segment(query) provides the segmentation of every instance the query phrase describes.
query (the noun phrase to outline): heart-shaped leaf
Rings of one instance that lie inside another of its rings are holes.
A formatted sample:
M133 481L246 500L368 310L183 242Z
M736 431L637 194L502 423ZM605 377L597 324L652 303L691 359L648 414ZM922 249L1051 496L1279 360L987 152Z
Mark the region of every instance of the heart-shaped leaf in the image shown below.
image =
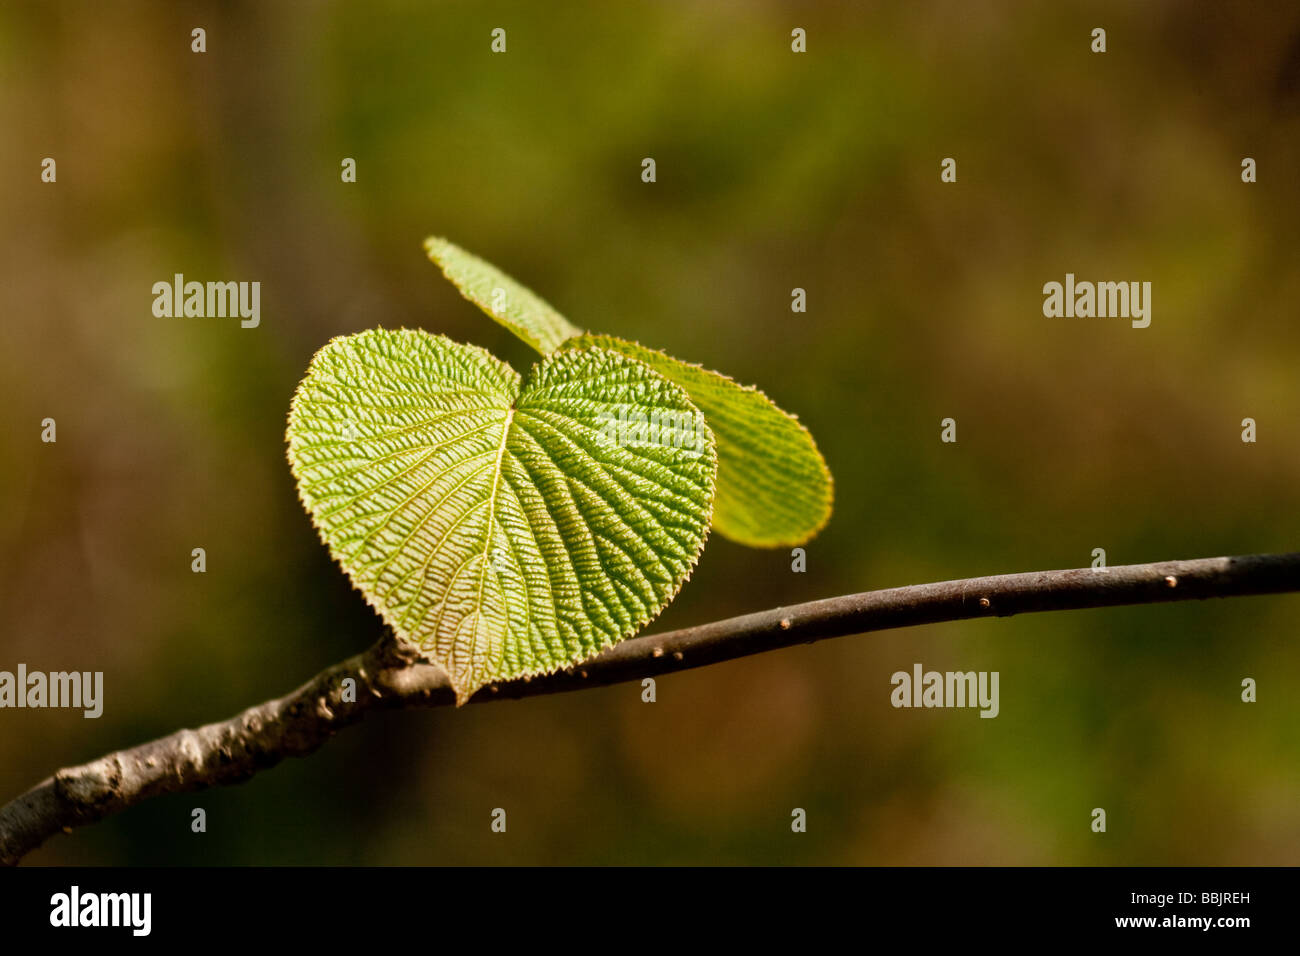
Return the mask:
M833 486L830 472L809 431L792 415L779 408L759 389L742 385L721 374L631 342L609 336L585 334L564 342L564 349L601 348L618 352L643 362L686 390L693 403L704 415L716 438L718 459L717 493L714 504L713 528L740 544L756 547L794 546L809 540L826 524L832 510Z
M486 683L551 672L576 663L635 633L661 611L688 576L707 538L717 465L712 435L684 391L639 361L599 348L565 350L541 361L523 387L516 371L484 350L419 331L378 329L334 339L317 353L292 402L288 428L288 456L305 506L336 559L396 633L446 669L461 703Z
M537 295L490 264L442 238L430 237L425 242L426 252L430 259L442 269L446 278L454 284L464 297L542 354L551 353L565 340L582 332Z

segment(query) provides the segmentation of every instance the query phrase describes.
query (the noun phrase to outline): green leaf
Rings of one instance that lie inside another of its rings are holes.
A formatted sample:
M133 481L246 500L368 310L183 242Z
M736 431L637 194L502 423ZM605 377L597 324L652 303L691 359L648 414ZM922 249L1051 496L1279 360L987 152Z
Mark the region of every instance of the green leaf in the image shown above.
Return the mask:
M541 298L490 264L442 238L432 237L425 240L425 248L429 257L464 296L496 321L543 354L551 353L564 341L580 334L582 330L574 326Z
M619 352L645 363L686 390L695 406L702 412L716 439L718 462L717 490L712 525L723 536L752 547L793 546L807 541L823 528L831 513L833 494L832 477L809 431L794 416L780 409L762 392L697 365L682 362L662 352L610 336L586 334L565 343L566 349L597 347Z
M633 634L663 610L688 576L707 539L717 466L712 436L684 391L643 364L603 348L565 350L541 361L525 385L512 368L481 349L420 331L378 329L334 339L317 353L291 404L287 451L303 503L335 558L395 632L447 670L460 704L486 683L546 673L575 664ZM640 421L638 413L678 426L655 433L621 424Z
M727 538L754 547L794 546L808 541L830 520L834 481L809 431L755 387L742 386L728 377L625 340L581 332L537 296L489 264L443 239L431 238L424 243L430 257L469 300L545 355L557 349L598 346L635 358L685 389L716 435L719 470L712 526Z

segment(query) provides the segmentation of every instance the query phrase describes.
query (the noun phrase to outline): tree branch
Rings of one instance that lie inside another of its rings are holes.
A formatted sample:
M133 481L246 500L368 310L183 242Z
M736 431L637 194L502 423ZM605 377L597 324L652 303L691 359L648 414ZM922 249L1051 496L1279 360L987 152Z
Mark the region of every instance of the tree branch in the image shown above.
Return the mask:
M580 665L555 674L482 688L470 702L554 693L645 678L825 638L938 622L1036 612L1300 591L1300 553L1176 561L1108 568L1032 572L927 584L835 597L624 641ZM241 782L287 757L311 754L340 729L359 721L371 710L454 704L456 698L441 667L419 661L415 650L387 636L367 651L326 669L287 696L259 704L226 721L186 730L58 772L0 809L0 863L11 866L58 831L93 823L152 797ZM355 699L344 690L348 677L355 681Z

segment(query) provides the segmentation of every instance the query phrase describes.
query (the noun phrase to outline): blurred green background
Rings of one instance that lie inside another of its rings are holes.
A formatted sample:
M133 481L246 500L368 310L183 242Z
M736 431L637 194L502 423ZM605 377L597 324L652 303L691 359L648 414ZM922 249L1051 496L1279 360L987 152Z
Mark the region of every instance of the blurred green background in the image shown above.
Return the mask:
M423 237L440 233L504 268L585 328L627 336L757 384L811 427L836 477L836 512L795 575L787 551L748 551L716 536L659 629L847 592L989 573L1088 565L1099 546L1113 563L1296 549L1300 411L1297 238L1300 200L1300 10L1292 3L647 3L6 4L0 10L0 537L0 668L104 670L106 705L97 722L68 711L0 711L0 799L10 799L57 767L216 718L285 691L378 637L381 625L318 543L283 458L288 400L315 350L331 337L377 325L420 327L488 347L525 372L534 356L460 298L422 254ZM157 800L46 845L31 863L875 863L1292 864L1300 862L1300 597L1286 596L949 624L824 642L660 679L654 706L632 685L488 706L382 715L240 787ZM1001 671L1001 715L891 709L889 675L912 667ZM1043 317L1041 286L1065 275L1153 282L1153 323ZM151 285L180 272L192 280L260 280L262 323L153 317ZM1239 702L1244 676L1259 681L1259 703ZM808 810L808 833L790 833L791 808ZM940 419L957 419L958 443L940 443ZM1240 182L1242 157L1258 160L1258 184ZM791 288L807 289L808 313L790 313ZM190 833L191 808L207 809L208 833ZM1108 53L1089 51L1093 27L1108 29ZM1092 807L1108 810L1108 833L1090 832ZM508 53L489 52L492 28L507 29ZM57 159L58 183L39 182L44 156ZM508 810L508 834L489 831L494 807ZM940 160L957 159L958 182L940 183ZM57 419L58 444L40 443L44 417ZM342 157L357 159L357 183L340 182ZM1240 441L1242 418L1257 419L1258 443ZM193 27L207 29L207 53L189 51ZM208 572L190 573L193 547L206 548ZM790 52L793 27L807 30L808 53ZM657 159L658 182L640 182L645 156Z

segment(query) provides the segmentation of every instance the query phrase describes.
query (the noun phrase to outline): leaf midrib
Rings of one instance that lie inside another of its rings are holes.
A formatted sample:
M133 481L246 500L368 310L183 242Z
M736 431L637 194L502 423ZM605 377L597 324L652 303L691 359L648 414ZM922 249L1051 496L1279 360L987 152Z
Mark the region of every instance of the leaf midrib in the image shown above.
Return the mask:
M492 490L489 499L480 571L480 578L475 608L475 643L477 644L483 624L483 592L489 560L488 555L494 531L496 501L501 481L503 460L510 431L517 408L512 404L509 408L503 424L501 437L495 461Z

